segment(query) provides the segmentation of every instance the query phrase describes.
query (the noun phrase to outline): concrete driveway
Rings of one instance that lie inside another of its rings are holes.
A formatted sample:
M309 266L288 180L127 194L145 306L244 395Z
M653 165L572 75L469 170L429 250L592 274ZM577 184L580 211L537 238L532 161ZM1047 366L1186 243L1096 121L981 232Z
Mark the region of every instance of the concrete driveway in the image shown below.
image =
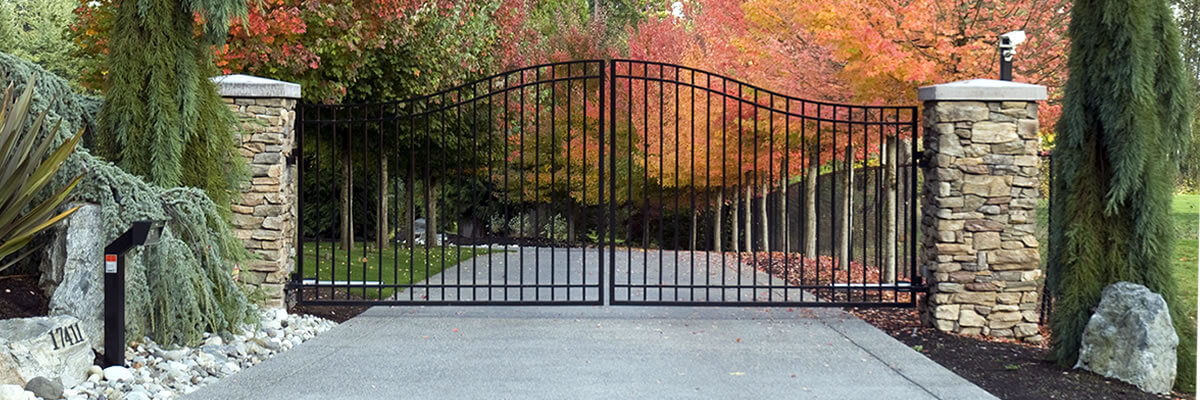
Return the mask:
M488 399L608 399L612 398L697 399L995 399L984 391L853 316L835 309L562 306L556 307L377 307L294 349L191 394L185 399L397 399L420 398Z

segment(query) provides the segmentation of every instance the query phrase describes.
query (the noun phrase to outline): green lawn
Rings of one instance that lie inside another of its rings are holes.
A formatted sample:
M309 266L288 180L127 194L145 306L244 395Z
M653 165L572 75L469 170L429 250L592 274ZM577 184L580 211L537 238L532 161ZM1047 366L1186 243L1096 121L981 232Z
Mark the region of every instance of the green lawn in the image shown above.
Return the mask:
M385 285L397 284L402 285L421 281L474 256L488 253L487 249L449 246L430 248L419 247L414 250L403 247L388 246L381 251L373 248L368 249L360 242L348 253L342 249L337 249L334 242L322 242L319 247L316 242L306 242L304 250L304 267L303 278L311 279L319 274L320 281L346 281L349 276L350 287L361 281L380 282ZM389 298L396 290L392 288L351 288L350 293L368 298ZM318 251L322 260L317 263ZM416 266L410 272L410 265Z
M1195 389L1196 343L1197 313L1197 260L1200 255L1197 250L1200 233L1198 223L1200 212L1200 195L1176 195L1173 202L1172 215L1176 225L1179 239L1176 245L1174 261L1176 277L1179 284L1181 304L1188 308L1189 322L1181 338L1179 356L1183 360L1191 360L1180 364L1188 366L1177 371L1177 376L1184 377L1183 382L1191 382L1186 388L1194 393Z

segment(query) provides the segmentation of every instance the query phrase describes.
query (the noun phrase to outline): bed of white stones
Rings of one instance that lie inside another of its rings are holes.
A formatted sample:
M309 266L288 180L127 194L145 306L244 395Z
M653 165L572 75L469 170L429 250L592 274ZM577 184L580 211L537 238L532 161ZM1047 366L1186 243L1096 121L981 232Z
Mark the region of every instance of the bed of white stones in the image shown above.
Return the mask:
M337 323L312 316L290 315L283 310L264 310L260 327L248 327L241 333L232 335L226 340L220 336L207 334L203 343L194 348L165 349L147 338L129 347L126 352L127 367L114 366L103 369L93 366L86 381L63 391L63 397L69 400L95 399L114 400L122 399L126 400L175 399L265 360L331 329Z

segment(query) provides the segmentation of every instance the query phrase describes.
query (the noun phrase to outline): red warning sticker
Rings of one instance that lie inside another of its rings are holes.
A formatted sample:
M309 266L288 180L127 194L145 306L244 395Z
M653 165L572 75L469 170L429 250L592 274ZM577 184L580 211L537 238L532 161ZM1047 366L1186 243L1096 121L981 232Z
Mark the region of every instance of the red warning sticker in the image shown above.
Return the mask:
M105 273L117 273L117 254L105 254Z

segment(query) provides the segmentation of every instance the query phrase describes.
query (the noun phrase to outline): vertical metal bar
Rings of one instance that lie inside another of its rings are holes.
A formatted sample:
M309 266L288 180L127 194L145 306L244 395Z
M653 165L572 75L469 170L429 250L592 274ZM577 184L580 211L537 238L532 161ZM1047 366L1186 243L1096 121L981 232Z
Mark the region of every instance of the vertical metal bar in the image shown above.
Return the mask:
M743 127L742 109L743 105L743 84L737 82L737 88L738 92L737 99L738 111L737 109L738 132L738 163L737 167L738 179L738 191L737 195L741 199L743 186L743 177L742 168L744 167L742 158L743 148L743 138L744 134ZM737 263L737 297L735 302L742 302L742 268L743 260L741 256L741 250L740 246L736 254L735 262ZM740 200L736 203L739 205L737 212L741 213L741 207L748 207L747 201ZM738 221L742 226L746 226L745 221ZM742 232L747 236L751 232ZM733 240L740 240L736 236ZM743 212L743 218L745 217Z
M478 161L479 153L478 147L480 141L477 134L477 126L478 102L480 98L478 94L478 83L471 83L471 93L470 97L471 107L470 125L472 150L471 155L471 159L472 163ZM473 240L469 240L470 246L470 251L469 255L472 261L471 298L472 302L478 299L478 267L477 246ZM472 221L473 229L480 229L474 226L475 221ZM476 232L472 231L472 236L476 236ZM462 232L458 233L462 236Z
M376 208L381 212L385 212L383 201L384 198L383 193L386 188L387 183L384 177L384 166L382 160L385 150L383 146L383 127L384 123L383 114L384 104L380 103L377 108L379 112L378 119L376 126L378 133L378 146L377 151L381 152L377 157L379 164L378 189L378 202ZM378 267L377 274L378 281L377 292L377 299L382 300L383 296L383 244L386 242L384 230L379 226L380 222L386 220L380 215L376 215L377 222L375 227L376 235L381 237L376 238L377 248L377 258L376 262Z
M353 177L353 137L355 108L349 108L349 120L347 124L346 135L347 144L346 148L348 160L346 167L350 173L343 179L349 182L344 183L348 188L347 215L349 228L347 234L348 234L346 254L346 269L345 292L346 300L349 300L352 274L354 263L351 256L355 246L353 223L353 200L354 196Z
M817 103L815 120L816 140L814 147L816 154L815 160L817 164L818 172L815 178L815 191L813 209L820 209L820 196L821 190L820 167L821 163L820 158L822 154L822 125L823 121L822 114L823 104ZM813 238L816 243L814 257L814 269L815 285L820 286L821 280L820 246L821 240L820 218L816 218L816 232ZM814 290L814 294L819 295L821 289ZM834 220L834 215L830 213L830 221ZM834 173L829 176L836 178ZM833 236L831 233L830 237L832 240ZM832 284L832 275L830 284ZM834 149L833 153L837 153ZM832 164L836 165L836 161Z
M831 252L834 256L834 262L831 263L831 297L836 297L837 270L845 261L840 258L841 235L838 230L838 226L837 222L841 220L842 216L837 212L837 205L841 203L837 199L838 192L837 185L839 179L837 173L837 168L839 163L837 159L839 154L842 153L838 147L838 126L837 122L838 116L838 107L834 105L831 119L833 127L832 129L833 151L832 158L833 172L831 181L832 187L830 194L831 202L830 206L832 219L831 220L831 244Z
M704 93L706 102L705 113L705 187L711 194L711 151L712 147L711 134L711 99L712 95L711 90L711 74L706 72L705 89ZM704 258L705 264L705 287L704 299L706 302L711 300L711 259L713 255L712 251L707 251ZM714 226L714 235L720 235L719 226ZM718 204L716 209L719 214L722 205Z
M433 181L430 176L431 174L430 157L425 157L425 230L426 235L425 244L425 263L425 301L432 300L430 295L432 282L430 282L430 246L433 242L433 238L428 237L428 233L432 232L437 235L438 228L435 224L432 229L428 228L432 223L437 222L430 218L434 215L430 211L433 200ZM426 154L433 154L433 147L431 139L433 129L433 125L432 121L434 112L430 108L430 101L436 100L436 97L425 97L425 148Z
M764 204L762 208L768 212L763 215L763 224L768 228L763 231L768 232L768 236L764 238L764 249L767 253L767 260L768 264L767 271L768 283L767 281L768 302L773 301L774 255L770 246L770 236L775 236L771 233L769 216L773 214L768 208L769 202L769 191L764 191L762 200ZM774 161L774 142L775 130L774 126L775 104L774 105L775 95L772 93L768 93L769 100L768 117L768 128L769 134L768 139L767 180L764 186L768 188L774 183L773 165Z
M674 86L674 120L675 140L673 144L673 149L675 154L673 179L674 187L672 194L674 201L674 206L673 213L678 213L679 209L679 197L680 193L679 176L679 126L680 122L679 113L679 93L680 87L679 70L679 66L674 66L675 75L673 80ZM672 250L673 256L674 280L673 301L677 301L679 297L679 229L677 224L673 236L673 246Z
M442 93L439 113L441 125L440 130L440 136L444 138L448 136L448 115L452 107L457 108L452 103L448 103L449 91ZM439 274L441 277L441 300L446 302L446 277L445 273L446 267L446 250L447 244L439 239L435 240L441 252L441 256ZM447 169L447 157L449 152L455 149L450 149L448 141L444 141L438 146L440 153L439 162L439 174L445 175L440 179L444 179L454 176ZM444 204L445 190L435 191L433 200L435 204ZM432 224L432 232L436 239L440 234L437 224ZM441 213L436 205L433 209L438 213ZM459 272L455 276L462 276ZM431 215L436 215L436 213L431 213ZM441 199L437 198L440 194Z
M916 245L917 213L917 174L918 172L915 160L911 164L912 171L910 175L910 210L911 210L908 242L910 251L910 260L912 271L912 282L913 287L920 286L923 278L917 274L917 249ZM910 123L911 153L915 159L917 155L917 111L915 107L910 108L911 116ZM910 295L910 300L912 304L916 303L915 295Z
M504 88L503 131L500 139L503 144L504 150L500 158L504 168L503 189L502 193L505 193L505 197L510 197L509 178L508 172L510 163L508 159L510 157L508 149L509 135L509 111L510 107L509 100L511 94L509 82L510 73L504 74ZM503 289L504 301L508 301L509 281L509 274L508 269L509 259L506 249L503 261ZM509 212L508 199L505 199L503 215L507 218ZM491 294L491 290L489 290L489 297Z
M608 79L609 87L608 96L609 110L613 115L606 115L604 107L604 62L600 62L600 107L599 111L600 118L598 130L599 135L599 161L598 204L604 204L604 156L605 118L612 118L612 124L615 124L616 101L615 96L616 82L615 77L616 61L611 61ZM615 225L615 196L610 192L610 199L607 207L601 206L600 208L605 211L601 213L601 227L602 242L607 242L610 254L608 267L610 276L608 284L608 297L615 300L615 286L611 280L615 275L615 237L609 237L609 225L603 221L605 214ZM612 187L615 191L615 149L610 155L612 167L610 176ZM599 285L604 285L604 258L603 253L604 247L602 244L599 259L601 264ZM603 304L604 290L600 289L600 300ZM616 131L610 127L610 131Z
M791 282L791 276L792 270L791 266L792 258L792 254L790 250L792 249L791 233L791 224L788 218L787 193L792 191L787 190L788 178L791 178L791 170L786 163L791 160L792 142L792 102L791 98L784 97L784 169L778 173L784 174L784 178L780 179L784 186L778 195L784 197L782 213L784 213L784 221L781 221L784 231L782 235L784 246L780 247L780 250L784 251L784 303L787 303L788 291L787 287Z
M587 159L587 141L588 131L587 98L589 94L588 89L588 64L583 64L582 103L582 138L581 142L583 162L581 164L583 178L581 184L582 189L581 214L580 222L588 221L588 208L587 197L588 189L587 168L588 164ZM587 302L587 277L586 250L583 251L583 267L581 271L582 300ZM598 229L597 245L600 253L599 259L598 269L604 270L602 257L603 249L603 231ZM599 298L603 298L602 289L597 289L601 293ZM603 98L598 98L599 103L603 103ZM602 69L600 72L602 83L603 75ZM600 82L601 92L604 85ZM603 114L601 111L600 117L602 120ZM601 280L598 285L602 285L603 281Z
M416 181L416 169L417 125L416 121L418 109L417 105L419 100L415 99L409 104L409 121L408 146L410 151L407 189L409 200L407 204L406 221L409 233L406 238L409 258L408 268L409 272L408 291L410 295L410 302L415 300L415 272L416 268L415 257L417 250L415 239L415 222L416 212L415 203Z
M752 106L754 120L752 125L753 133L753 153L751 173L751 186L759 184L758 157L758 124L759 120L758 111L760 107L758 96L760 92L754 88L753 107ZM752 229L747 234L751 236L750 247L752 262L751 272L752 284L751 302L758 302L757 282L758 253L754 248L755 242L753 233L758 230L753 228L753 215L756 214L753 205L753 197L751 194L750 199L750 220ZM765 217L761 223L767 224ZM764 246L766 238L758 238L764 241ZM756 192L755 187L750 193Z
M525 82L524 78L526 70L521 70L519 80L519 111L518 111L520 131L519 145L519 168L520 178L518 182L519 189L520 203L524 203L526 174L527 174L524 155L526 146L525 139ZM519 249L519 260L518 273L519 283L518 292L520 301L524 301L524 289L525 251L527 246L521 245ZM525 219L523 215L518 214L519 228L519 236L525 239ZM519 214L523 210L518 210ZM535 258L536 256L536 246L535 248Z
M727 80L723 76L721 79L722 86L720 99L721 103L721 132L722 140L721 163L721 186L720 190L726 190L727 165L726 156L728 152L727 119L727 109L728 97ZM723 248L720 253L721 257L721 302L726 301L727 271L726 255L727 251ZM738 239L736 236L732 235L728 245L734 245ZM723 234L723 227L717 226L718 234ZM718 212L723 212L723 204L718 207ZM729 222L737 223L731 217Z
M488 128L485 151L487 154L487 173L489 185L493 183L493 162L492 158L495 148L495 136L494 127L495 123L493 111L495 100L495 85L494 78L488 78L487 83L487 109L488 114L486 119ZM487 299L489 302L493 300L493 285L494 287L493 274L494 256L492 256L492 240L489 240L487 246L487 266L488 270L487 277ZM489 230L496 228L489 226ZM502 92L507 96L507 91Z
M579 221L574 218L574 200L572 196L573 189L571 169L572 152L571 148L572 136L571 126L572 122L572 103L574 78L572 72L574 63L568 63L566 75L566 113L567 119L566 124L566 161L566 171L567 193L566 204L568 229L572 234L567 238L570 243L566 249L566 301L571 302L571 247L578 245L576 238L580 231ZM584 254L581 258L581 265L586 265L586 258Z
M643 218L642 233L643 248L648 250L650 246L649 242L650 238L649 225L649 188L651 187L648 180L649 175L650 151L650 146L648 140L650 136L650 131L648 125L649 82L648 69L648 63L642 62L643 78L643 115L642 119L643 125L643 155L645 167L643 169L643 205L642 214ZM642 275L641 300L646 300L648 296L648 253L642 252L642 261L643 271Z
M539 163L540 153L540 116L542 112L540 105L541 93L541 67L534 67L535 80L533 89L534 99L533 119L534 125L534 181L533 193L534 213L532 230L535 238L540 238L540 229L541 227L539 217L541 207L539 203L539 194L541 186L540 175L541 167ZM534 250L534 262L535 266L534 275L535 280L534 285L534 293L535 301L540 300L540 259L541 247L535 239Z
M550 204L551 213L550 218L550 271L550 300L554 301L555 281L555 236L556 232L555 225L556 221L554 217L557 212L554 206L555 177L557 168L554 155L557 150L557 146L555 141L556 115L556 97L557 83L555 80L557 76L555 65L551 65L551 87L550 108L551 112L550 125L550 144L551 148L550 155L550 189L548 193Z
M808 169L813 167L808 164L813 162L807 143L807 102L801 100L800 121L800 138L801 142L800 155L800 161L802 168L802 184L805 192L808 191L809 179L815 179L816 177L808 177ZM801 227L802 231L806 231L809 225L808 220L807 210L809 206L807 192L797 196L798 202L804 209L799 210L801 221ZM801 286L807 284L805 275L807 258L808 254L804 254L800 259L800 273L799 278ZM807 242L808 237L808 233L804 233L800 236L803 240L805 253L809 245ZM800 295L802 303L805 299L803 290ZM815 242L816 236L814 231L813 238Z
M664 222L665 210L665 170L664 166L665 154L664 148L665 136L664 130L665 126L665 121L664 117L665 111L664 104L665 81L664 66L659 64L659 86L660 91L659 102L659 184L659 201L658 208L660 209L659 224L659 248L658 252L659 260L658 284L659 290L658 300L662 302L664 293L663 286L665 283L663 276L664 269L665 231L665 220Z
M297 102L294 126L296 126L296 144L295 153L297 161L295 165L297 177L296 184L297 207L296 212L296 250L295 257L299 282L293 282L296 286L298 301L305 301L305 287L304 283L305 269L304 261L305 257L304 248L305 239L304 234L304 206L305 202L304 189L304 172L306 161L304 157L305 115L305 106ZM319 248L319 241L317 247Z
M397 242L399 226L399 204L400 199L399 184L399 176L400 169L398 166L394 169L395 173L389 175L392 181L392 191L395 201L391 201L392 209L392 224L391 224L393 235L392 247L393 251L393 285L398 285L400 277L400 273L398 269L399 259L399 246ZM392 153L397 157L389 165L390 169L399 162L399 143L401 119L400 118L400 103L392 103L393 124ZM401 288L398 286L394 286L391 298L397 299L397 292Z
M457 125L455 130L461 129L463 122L462 113L465 106L462 97L462 93L463 85L454 90L456 96L454 108L457 119ZM455 290L456 294L455 301L462 301L462 270L465 268L456 268L455 280L456 284ZM455 266L462 262L461 251L461 246L455 246ZM451 153L456 155L456 157L462 157L461 152L466 149L452 149ZM459 167L455 174L466 175ZM447 243L441 243L444 254ZM461 227L459 227L458 235L462 237ZM466 176L461 176L462 179L466 179ZM445 262L443 257L443 266ZM474 275L474 269L471 274Z
M632 206L633 202L633 169L633 120L633 62L627 62L627 89L628 93L627 102L627 171L627 197L626 201ZM626 298L632 300L633 296L632 265L632 251L627 251L626 284L629 285L626 289L627 294ZM632 244L632 232L631 223L626 223L626 243Z
M695 190L696 188L694 175L695 171L695 74L695 70L689 70L691 77L690 99L689 104L690 111L689 120L689 136L691 140L690 161L691 167L689 171L689 184L691 191L690 213L693 218L689 219L692 221L690 232L690 276L689 301L695 301L695 247L696 239L695 235L696 231L695 223L696 207Z

